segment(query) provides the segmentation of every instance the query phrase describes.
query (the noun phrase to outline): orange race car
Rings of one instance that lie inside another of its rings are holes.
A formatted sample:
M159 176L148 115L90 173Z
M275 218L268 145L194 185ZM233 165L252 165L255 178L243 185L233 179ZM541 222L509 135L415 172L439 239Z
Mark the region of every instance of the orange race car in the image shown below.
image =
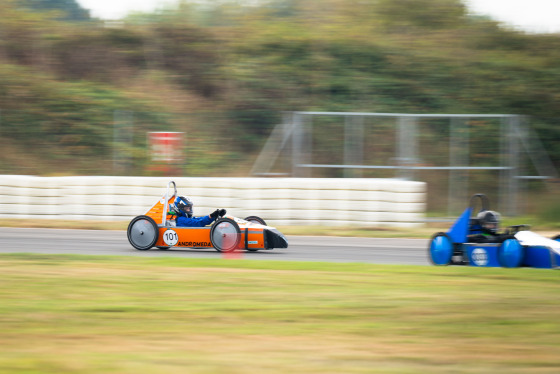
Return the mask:
M127 232L128 240L133 247L139 250L147 250L153 247L164 249L175 247L206 248L213 248L219 252L229 252L237 250L257 251L261 249L288 248L287 239L274 227L267 226L264 220L256 216L250 216L244 219L228 216L216 220L211 226L203 227L175 227L174 215L169 211L169 206L174 203L177 196L177 190L175 182L171 181L168 185L166 193L145 215L137 216L130 222ZM173 192L170 196L170 187L173 187Z

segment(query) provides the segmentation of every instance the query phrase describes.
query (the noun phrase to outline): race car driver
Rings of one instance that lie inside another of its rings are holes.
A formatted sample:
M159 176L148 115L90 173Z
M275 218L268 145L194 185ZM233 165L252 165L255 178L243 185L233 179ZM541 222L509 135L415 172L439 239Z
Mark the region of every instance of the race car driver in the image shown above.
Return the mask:
M209 215L201 217L193 217L193 201L188 197L178 196L170 207L170 210L177 215L176 226L181 227L203 227L212 223L219 217L223 217L226 213L226 209L217 209Z
M489 210L485 210L478 213L477 218L481 228L481 233L470 235L468 238L469 242L476 243L501 243L507 239L514 238L514 236L506 233L502 234L498 233L500 221L500 214L497 212Z

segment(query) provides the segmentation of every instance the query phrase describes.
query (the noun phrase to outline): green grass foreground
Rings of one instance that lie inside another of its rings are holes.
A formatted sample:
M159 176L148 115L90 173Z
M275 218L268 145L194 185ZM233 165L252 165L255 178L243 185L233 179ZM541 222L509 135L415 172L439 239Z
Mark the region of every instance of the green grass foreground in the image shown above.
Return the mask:
M552 270L524 269L484 269L461 267L386 266L381 265L196 259L10 254L0 256L0 372L5 373L304 373L558 373L560 369L560 273Z

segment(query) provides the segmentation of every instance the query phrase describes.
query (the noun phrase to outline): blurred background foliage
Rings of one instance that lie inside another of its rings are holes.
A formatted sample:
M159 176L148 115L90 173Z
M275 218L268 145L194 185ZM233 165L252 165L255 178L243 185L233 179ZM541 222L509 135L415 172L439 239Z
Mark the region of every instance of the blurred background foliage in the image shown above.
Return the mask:
M225 175L246 176L274 125L281 121L283 111L311 110L330 111L424 113L499 113L531 115L531 122L556 166L560 166L560 106L560 35L522 33L488 18L471 15L461 0L274 0L243 3L238 1L179 2L177 6L152 13L135 13L116 23L94 19L73 0L0 0L0 143L3 149L0 164L0 173L53 175L62 174L102 174L149 175L146 131L185 131L187 156L181 173L191 176ZM125 167L114 170L115 111L133 112Z

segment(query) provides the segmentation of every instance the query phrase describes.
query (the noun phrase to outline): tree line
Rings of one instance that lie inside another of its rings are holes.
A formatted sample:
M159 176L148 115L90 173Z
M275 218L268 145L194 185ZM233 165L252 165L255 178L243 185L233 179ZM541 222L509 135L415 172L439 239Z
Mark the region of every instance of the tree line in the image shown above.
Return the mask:
M234 1L199 2L180 1L177 6L152 13L133 13L119 22L108 23L90 17L89 13L74 1L2 0L0 4L0 137L13 156L0 158L0 167L9 172L20 166L31 172L110 173L115 137L115 111L124 110L134 112L133 138L125 150L131 159L129 174L144 173L147 161L145 131L164 130L187 132L187 154L185 174L194 175L231 171L226 165L240 165L236 172L246 175L255 156L284 111L302 110L431 113L502 113L527 115L556 165L560 167L560 136L558 99L560 95L559 35L525 33L508 27L489 18L471 15L461 0L323 0L276 0L245 3ZM488 141L482 129L480 142Z

